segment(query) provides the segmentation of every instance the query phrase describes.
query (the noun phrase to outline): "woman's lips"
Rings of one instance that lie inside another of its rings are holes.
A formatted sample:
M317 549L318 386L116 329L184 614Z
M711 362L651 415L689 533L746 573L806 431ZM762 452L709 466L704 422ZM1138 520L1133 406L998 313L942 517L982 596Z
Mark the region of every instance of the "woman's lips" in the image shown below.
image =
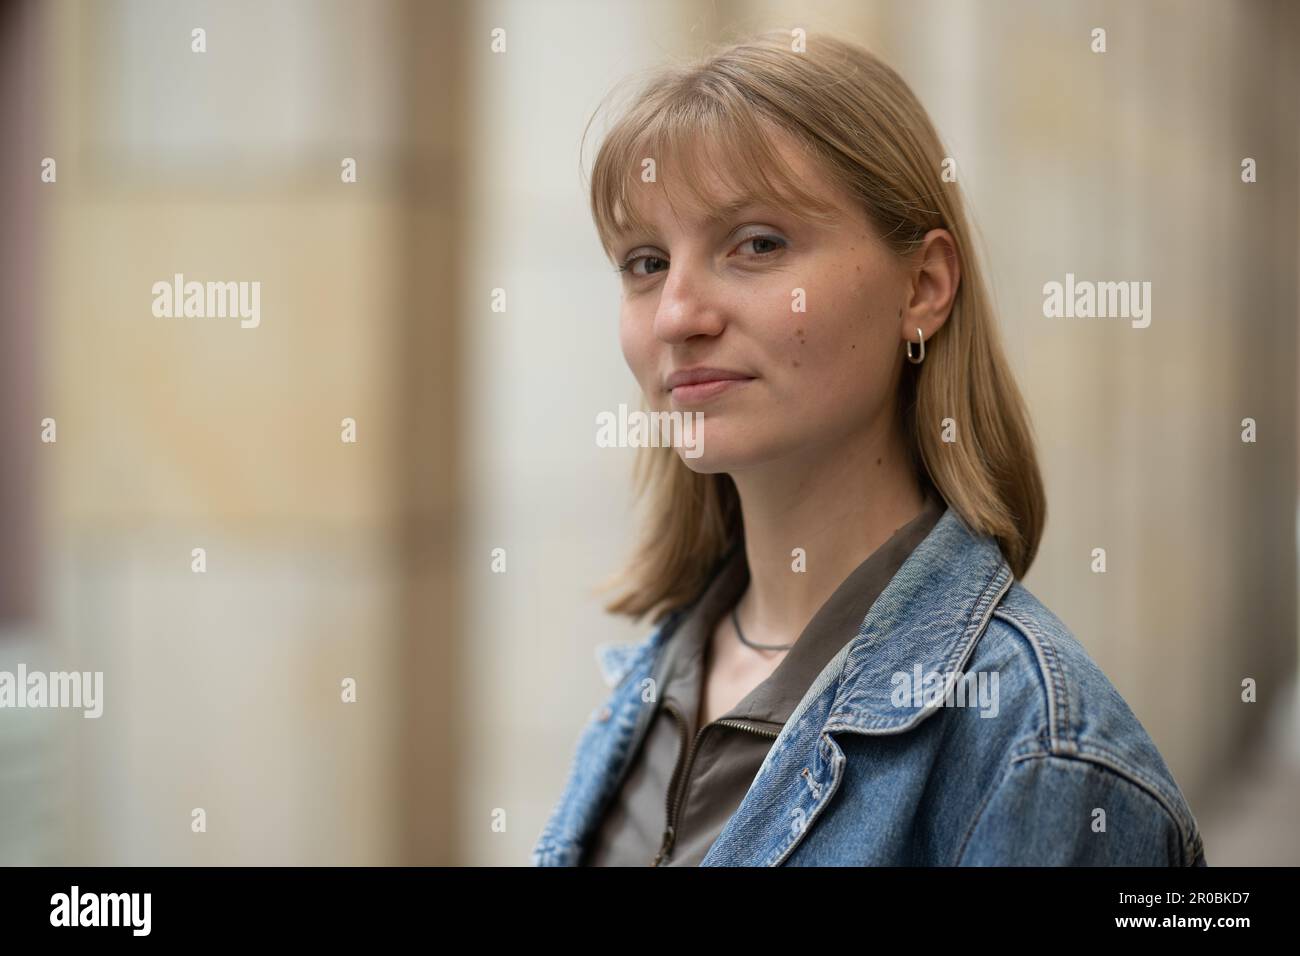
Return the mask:
M717 379L688 385L684 384L674 387L670 393L673 402L680 405L698 403L751 382L753 378L732 378L730 379Z

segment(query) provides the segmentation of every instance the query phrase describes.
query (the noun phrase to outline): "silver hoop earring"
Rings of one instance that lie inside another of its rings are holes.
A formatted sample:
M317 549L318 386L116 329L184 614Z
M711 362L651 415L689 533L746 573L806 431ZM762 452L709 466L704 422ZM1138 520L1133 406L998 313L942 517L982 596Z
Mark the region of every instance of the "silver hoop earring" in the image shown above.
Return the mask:
M906 351L908 360L914 364L918 364L923 361L925 354L925 346L922 331L919 327L917 328L919 347L919 354L914 356L910 342L905 343Z

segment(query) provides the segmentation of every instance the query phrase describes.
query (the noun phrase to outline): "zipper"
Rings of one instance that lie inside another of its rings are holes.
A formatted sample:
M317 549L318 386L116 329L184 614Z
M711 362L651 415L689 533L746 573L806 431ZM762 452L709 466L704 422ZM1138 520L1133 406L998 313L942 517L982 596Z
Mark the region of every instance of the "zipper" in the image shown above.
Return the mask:
M762 728L731 719L717 719L714 723L746 730L755 733L775 739L780 735L780 731L773 730L766 728Z
M664 709L672 714L678 725L683 749L687 751L685 761L679 761L669 784L666 811L666 828L660 848L650 865L658 867L670 853L675 842L677 817L691 766L703 735L711 727L719 725L745 730L775 739L781 732L755 726L737 720L720 718L706 725L698 731L693 741L688 741L685 719L675 707L665 702Z

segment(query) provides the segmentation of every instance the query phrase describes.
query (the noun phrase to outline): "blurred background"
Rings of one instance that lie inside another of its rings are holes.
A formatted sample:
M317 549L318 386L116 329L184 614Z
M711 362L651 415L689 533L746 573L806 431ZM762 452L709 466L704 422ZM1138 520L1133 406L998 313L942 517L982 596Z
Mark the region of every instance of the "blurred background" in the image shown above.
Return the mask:
M1034 415L1050 503L1046 536L1025 584L1076 632L1151 732L1198 816L1210 864L1300 864L1300 711L1297 707L1297 351L1300 212L1300 9L1281 1L1127 3L532 0L481 2L14 0L0 4L0 245L0 669L103 671L103 717L72 710L0 709L0 864L523 864L565 781L580 726L606 695L593 647L646 636L648 626L606 616L594 586L624 561L635 537L630 450L595 446L595 414L639 399L617 344L618 282L595 240L583 178L604 120L580 156L582 129L610 88L633 72L693 57L713 43L774 27L832 31L870 47L910 81L958 163L1013 364ZM1041 286L1066 274L1152 282L1153 322L1045 320ZM151 286L179 272L189 280L260 281L262 322L153 316ZM1091 573L1092 548L1107 548L1108 574ZM1242 183L1243 158L1257 161L1258 182ZM1244 417L1257 421L1257 442L1240 441ZM1090 50L1095 27L1106 29L1106 53ZM1241 701L1244 679L1257 682L1257 702Z

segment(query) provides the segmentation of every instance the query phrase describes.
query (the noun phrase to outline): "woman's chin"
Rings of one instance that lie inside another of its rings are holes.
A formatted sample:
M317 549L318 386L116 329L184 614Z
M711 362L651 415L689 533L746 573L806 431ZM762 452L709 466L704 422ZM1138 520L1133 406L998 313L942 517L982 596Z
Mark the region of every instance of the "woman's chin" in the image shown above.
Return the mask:
M700 474L712 474L729 470L726 466L719 464L717 455L706 453L697 453L696 450L677 447L676 452L683 463L691 470Z
M792 453L797 448L788 443L773 442L771 435L756 435L747 431L734 433L715 427L712 433L702 433L701 439L692 445L678 445L673 449L687 468L700 474L732 473L754 467Z
M675 450L682 461L689 469L700 474L710 474L730 472L744 463L746 456L736 454L723 447L709 448L706 442L702 447L691 448L677 447Z

